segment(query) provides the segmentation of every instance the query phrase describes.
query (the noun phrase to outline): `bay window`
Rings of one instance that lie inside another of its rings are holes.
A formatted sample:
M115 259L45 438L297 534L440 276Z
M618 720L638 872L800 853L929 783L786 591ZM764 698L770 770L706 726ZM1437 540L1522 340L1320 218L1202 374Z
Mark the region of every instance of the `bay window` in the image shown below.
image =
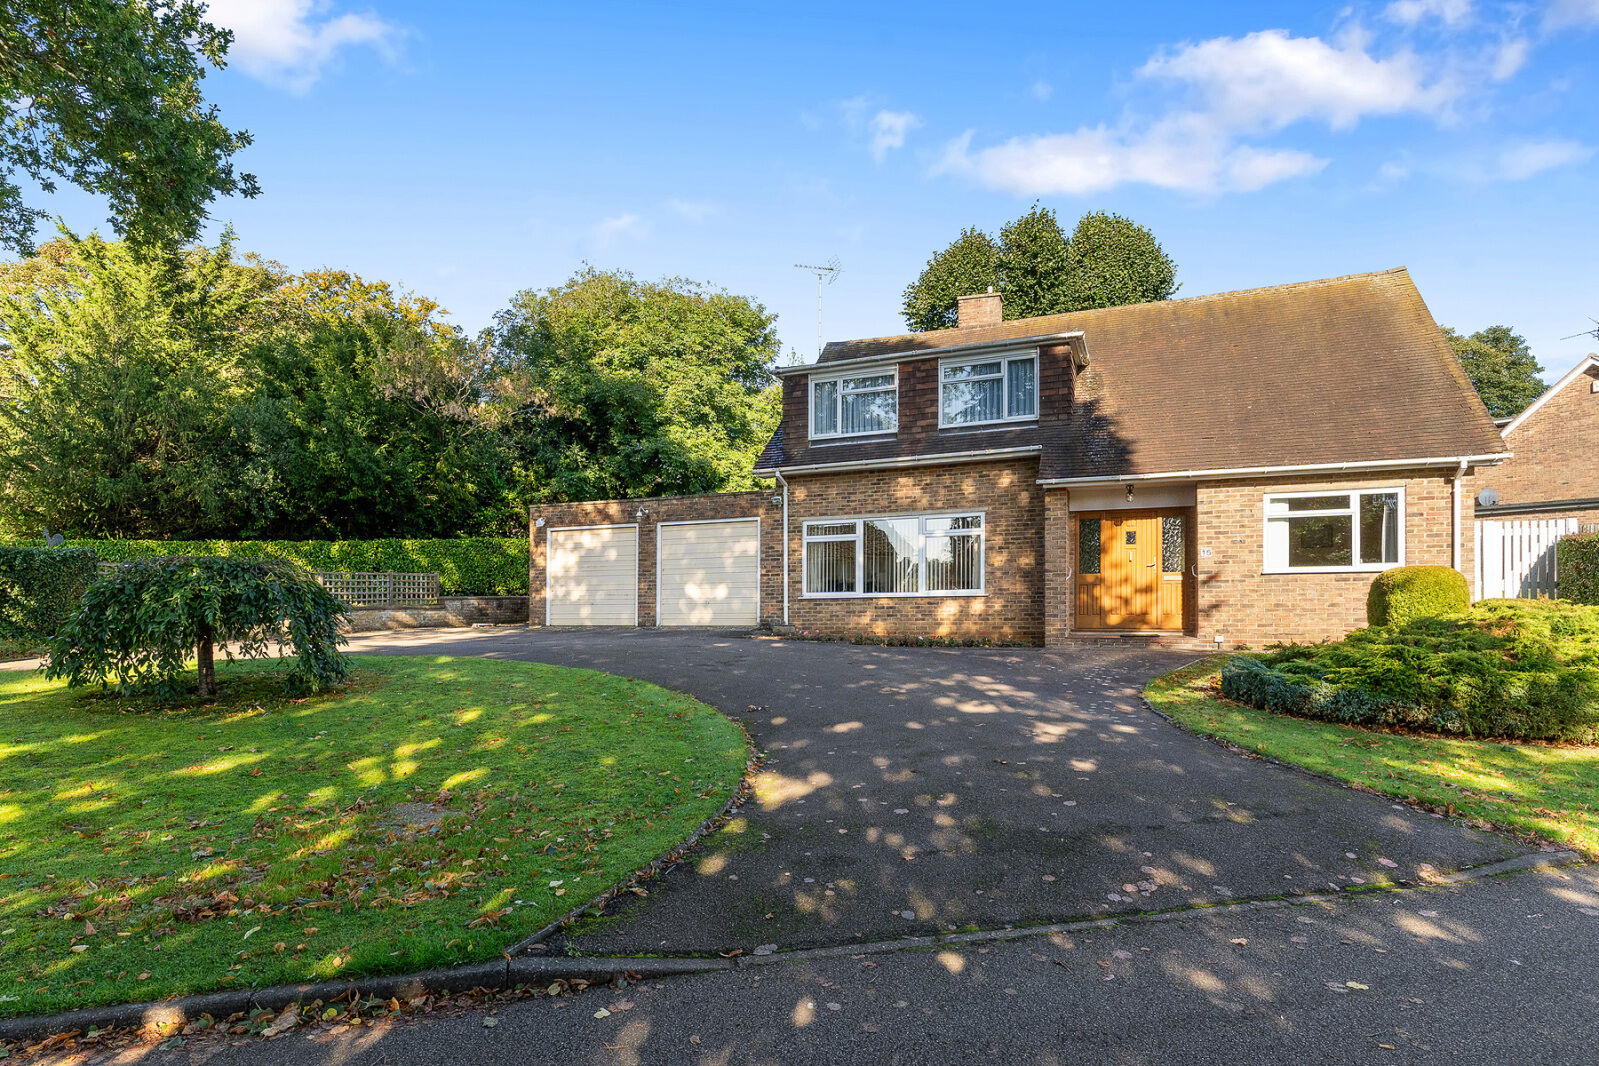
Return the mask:
M1404 493L1402 487L1344 491L1322 491L1275 494L1265 497L1265 538L1264 569L1268 572L1378 571L1403 564Z
M1038 360L1035 353L1022 356L981 358L940 363L940 392L939 425L944 428L1033 419L1038 414Z
M831 519L803 523L803 586L806 597L869 597L927 595L969 595L983 592L984 515L978 514Z
M897 428L897 374L892 370L811 381L811 438L894 432Z

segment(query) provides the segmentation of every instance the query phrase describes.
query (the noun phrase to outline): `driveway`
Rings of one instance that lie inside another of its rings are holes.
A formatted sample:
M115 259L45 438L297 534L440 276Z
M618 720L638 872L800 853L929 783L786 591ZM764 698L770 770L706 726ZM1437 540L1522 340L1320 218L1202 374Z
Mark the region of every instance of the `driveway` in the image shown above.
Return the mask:
M1159 649L900 649L775 640L684 630L560 631L504 628L367 634L352 639L352 652L484 656L588 667L643 679L692 694L742 721L767 757L756 794L735 823L637 896L573 930L567 948L590 954L668 954L841 945L964 928L987 929L1313 891L1482 865L1525 850L1511 841L1196 739L1148 710L1138 696L1146 681L1191 657Z

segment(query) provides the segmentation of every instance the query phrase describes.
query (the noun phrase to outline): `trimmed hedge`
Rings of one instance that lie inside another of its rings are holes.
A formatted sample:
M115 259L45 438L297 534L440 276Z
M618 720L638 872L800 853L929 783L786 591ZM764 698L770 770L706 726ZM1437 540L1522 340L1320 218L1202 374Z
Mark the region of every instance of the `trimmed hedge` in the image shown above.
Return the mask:
M25 648L40 646L54 634L60 625L78 606L86 590L98 578L99 560L92 550L70 547L40 548L0 545L0 643Z
M316 571L359 572L363 571L436 572L441 575L441 590L446 595L525 595L528 590L529 543L526 538L458 538L454 539L384 539L340 541L104 540L75 540L68 543L93 548L104 561L117 562L178 555L247 558L284 558Z
M1449 567L1437 566L1404 566L1384 571L1375 578L1368 593L1367 614L1368 624L1373 626L1402 625L1423 618L1441 617L1465 612L1470 607L1470 590L1464 575Z
M1599 605L1599 533L1567 535L1557 542L1558 593L1561 598L1578 604Z
M1479 737L1599 744L1599 609L1557 601L1502 601L1480 603L1466 615L1422 619L1400 626L1367 628L1335 643L1287 647L1259 656L1235 656L1222 669L1222 691L1228 698L1271 712L1338 722Z

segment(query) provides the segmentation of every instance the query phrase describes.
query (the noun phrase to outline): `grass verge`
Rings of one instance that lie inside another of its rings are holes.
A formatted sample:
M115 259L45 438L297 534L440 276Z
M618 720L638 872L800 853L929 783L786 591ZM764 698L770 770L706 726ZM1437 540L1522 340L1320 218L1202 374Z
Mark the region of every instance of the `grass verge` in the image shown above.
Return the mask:
M1144 691L1153 706L1193 732L1223 740L1259 754L1378 792L1522 835L1543 837L1599 857L1599 747L1469 740L1450 737L1394 733L1272 714L1222 698L1217 677L1224 657L1211 658L1155 680Z
M202 708L161 708L43 680L36 672L0 672L0 1015L28 1014L228 988L416 970L490 958L679 843L733 796L746 765L746 746L740 727L703 703L655 686L592 671L480 659L359 657L354 682L334 693L300 699L284 697L278 663L219 665L222 700Z

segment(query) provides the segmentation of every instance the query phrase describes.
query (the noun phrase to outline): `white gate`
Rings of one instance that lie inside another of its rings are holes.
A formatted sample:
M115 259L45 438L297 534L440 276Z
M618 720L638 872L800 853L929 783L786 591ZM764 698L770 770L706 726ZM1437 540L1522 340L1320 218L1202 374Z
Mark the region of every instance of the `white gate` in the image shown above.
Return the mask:
M1508 598L1550 598L1556 595L1556 544L1561 537L1581 531L1576 518L1526 520L1476 520L1475 587L1479 599Z

